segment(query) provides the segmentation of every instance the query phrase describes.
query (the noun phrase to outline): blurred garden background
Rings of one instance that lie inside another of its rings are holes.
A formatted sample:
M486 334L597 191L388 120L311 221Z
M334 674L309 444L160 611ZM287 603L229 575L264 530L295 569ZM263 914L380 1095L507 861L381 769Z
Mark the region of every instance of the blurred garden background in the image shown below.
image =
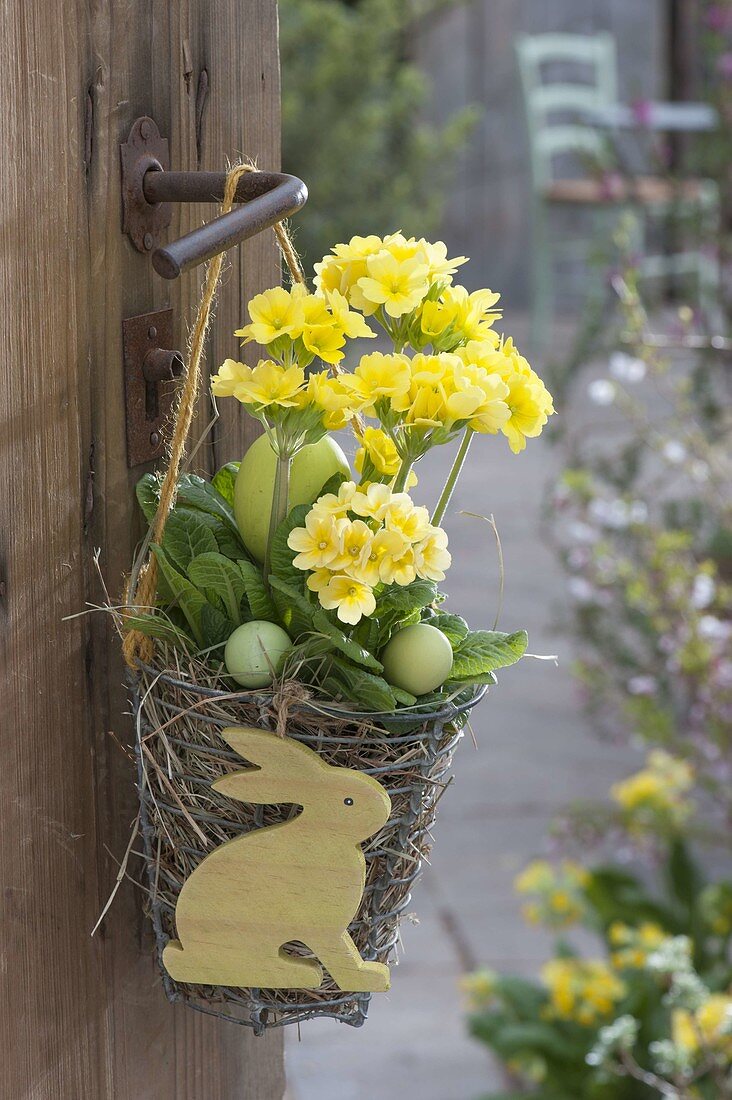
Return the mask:
M287 1039L290 1100L472 1100L529 1096L552 1100L732 1097L732 870L729 857L732 756L732 614L730 239L732 212L732 2L643 0L280 0L284 168L306 179L312 197L293 229L308 268L339 239L396 230L445 240L449 254L469 255L460 281L500 292L506 327L553 392L558 416L520 457L476 448L444 522L462 568L451 576L451 610L510 629L527 625L536 660L518 676L507 669L460 747L455 778L440 805L439 832L429 868L415 890L391 993L373 999L369 1021L361 1032L320 1020ZM428 459L420 465L417 498L440 489Z

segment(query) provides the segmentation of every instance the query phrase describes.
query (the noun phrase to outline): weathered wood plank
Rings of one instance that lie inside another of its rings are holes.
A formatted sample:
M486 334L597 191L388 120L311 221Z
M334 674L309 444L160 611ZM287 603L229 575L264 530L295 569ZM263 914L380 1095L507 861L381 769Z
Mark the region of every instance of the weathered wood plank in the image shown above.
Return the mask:
M131 742L122 662L103 616L60 621L101 597L90 565L94 547L102 547L102 567L114 599L140 530L134 516L133 484L143 471L126 469L120 327L123 317L170 304L191 316L199 276L175 286L162 283L120 232L119 145L135 116L150 113L169 137L176 167L197 167L196 94L201 70L214 74L202 133L205 165L216 167L245 147L270 165L278 158L276 12L273 0L194 0L177 6L143 0L101 0L48 7L42 0L7 0L0 46L6 89L0 126L4 155L0 172L0 242L4 309L0 322L3 493L0 498L0 657L2 676L4 766L0 778L2 923L0 1095L9 1097L216 1100L243 1097L279 1100L284 1089L279 1037L258 1041L243 1030L167 1004L151 957L151 939L136 890L126 883L96 940L88 936L114 880L136 810L133 768L123 746ZM235 261L221 296L216 343L240 321L242 300L271 279L276 263L272 241L255 243L244 270ZM194 223L201 211L183 210L170 232ZM230 440L228 458L240 449Z

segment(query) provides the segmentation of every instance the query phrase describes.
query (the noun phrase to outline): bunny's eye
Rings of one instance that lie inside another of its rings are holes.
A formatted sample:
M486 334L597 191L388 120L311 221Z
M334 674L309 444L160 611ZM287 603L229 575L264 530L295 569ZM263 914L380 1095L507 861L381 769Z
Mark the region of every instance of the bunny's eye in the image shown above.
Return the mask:
M352 798L348 797L344 799L344 804L347 806L351 806L354 804L354 800Z

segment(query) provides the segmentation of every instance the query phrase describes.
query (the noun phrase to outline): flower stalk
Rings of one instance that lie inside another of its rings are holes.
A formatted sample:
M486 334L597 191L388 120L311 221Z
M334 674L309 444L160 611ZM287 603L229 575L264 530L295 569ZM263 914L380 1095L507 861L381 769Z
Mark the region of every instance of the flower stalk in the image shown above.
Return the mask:
M466 427L458 450L433 514L431 521L434 526L439 526L443 518L463 466L465 462L472 439L475 433L474 429Z
M267 544L263 568L264 581L268 586L271 567L271 555L274 537L279 526L287 516L288 507L289 484L292 458L291 454L278 455L275 475L272 506L271 510Z
M394 482L393 491L395 493L403 492L406 488L409 476L413 463L409 457L404 457L402 461Z

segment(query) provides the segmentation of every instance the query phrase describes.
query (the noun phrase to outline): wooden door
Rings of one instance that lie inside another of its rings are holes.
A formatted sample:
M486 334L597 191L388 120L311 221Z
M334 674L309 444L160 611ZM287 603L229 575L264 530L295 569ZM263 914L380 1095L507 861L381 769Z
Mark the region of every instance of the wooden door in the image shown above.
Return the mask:
M140 532L133 501L133 485L146 468L127 469L120 332L122 318L171 305L182 348L203 270L166 284L121 232L119 145L136 117L150 114L170 141L171 167L221 169L241 152L257 158L260 167L277 168L279 155L279 89L276 0L5 0L0 28L0 250L3 292L0 325L0 626L2 765L0 769L0 1097L40 1100L279 1100L284 1090L280 1035L255 1039L249 1031L166 1003L153 961L150 931L141 911L140 891L126 881L96 938L89 934L114 883L137 808L123 665L106 616L99 614L63 621L102 597L91 564L96 547L111 595L117 594ZM209 350L209 364L216 364L235 347L230 332L242 321L244 301L277 278L278 263L270 233L231 254ZM228 407L201 459L207 467L240 455L245 431L234 410ZM205 212L191 207L175 210L171 236L193 226Z

